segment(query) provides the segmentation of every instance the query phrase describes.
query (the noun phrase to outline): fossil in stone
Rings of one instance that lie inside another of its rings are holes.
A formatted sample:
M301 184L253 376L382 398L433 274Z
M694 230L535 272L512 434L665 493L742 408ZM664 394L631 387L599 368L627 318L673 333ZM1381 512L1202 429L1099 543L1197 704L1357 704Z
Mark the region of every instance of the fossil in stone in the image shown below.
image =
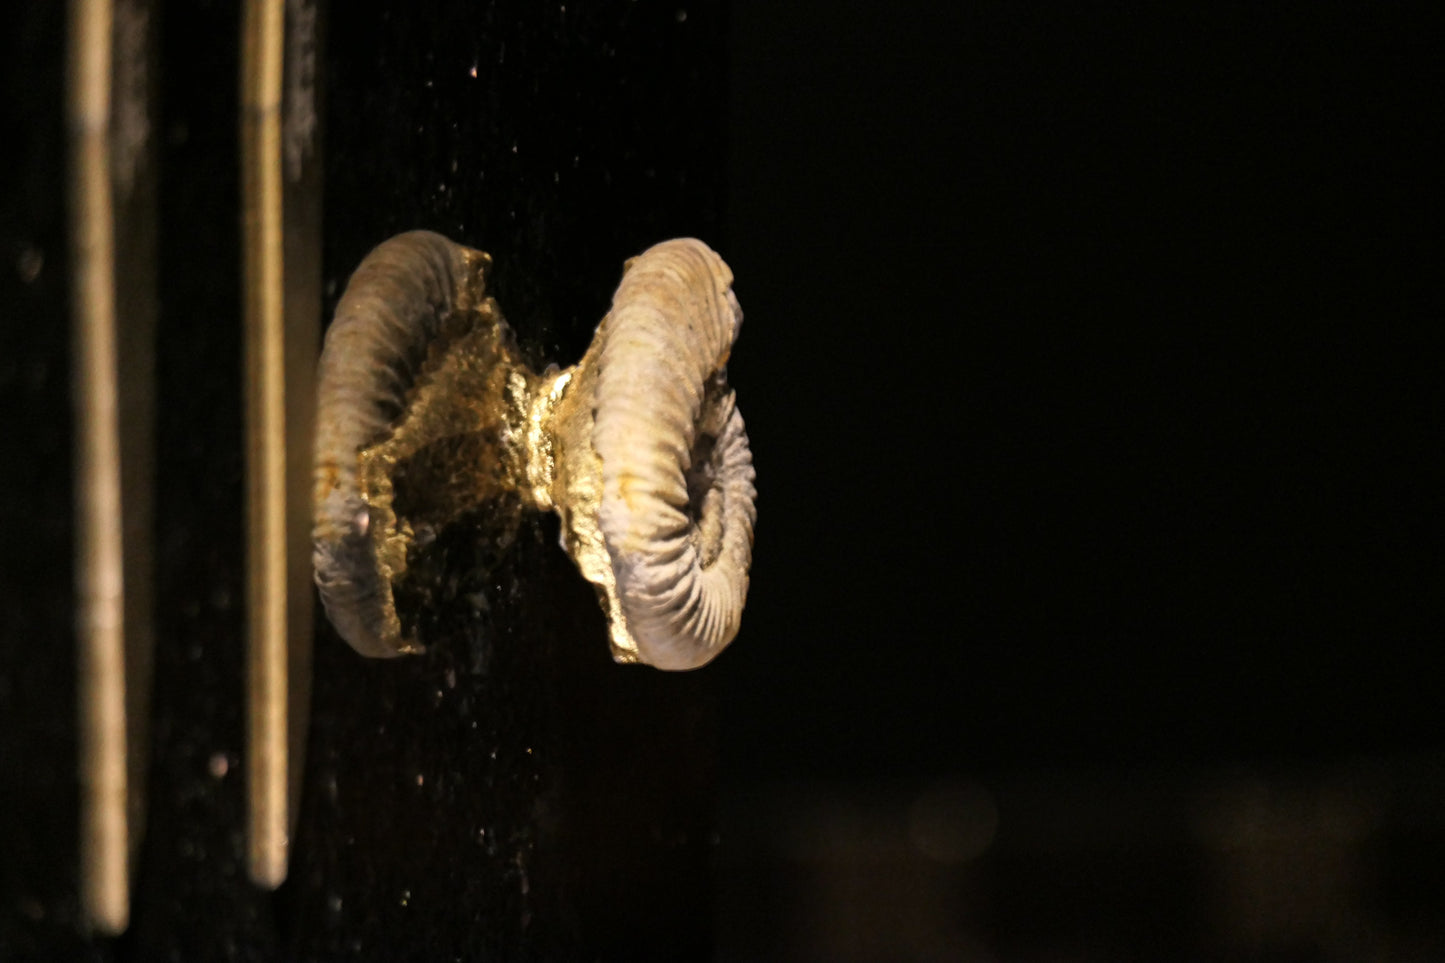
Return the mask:
M562 545L596 589L607 617L614 659L678 670L704 666L736 636L746 597L755 517L754 473L748 441L724 368L743 318L724 261L695 238L664 241L629 261L612 303L583 359L572 368L538 374L527 368L496 302L485 292L492 259L434 233L417 231L391 238L369 253L351 278L326 337L320 368L315 480L314 560L317 585L330 620L344 639L364 655L386 657L421 650L398 618L394 592L419 548L460 517L484 515L494 537L507 537L526 510L554 510L560 515Z

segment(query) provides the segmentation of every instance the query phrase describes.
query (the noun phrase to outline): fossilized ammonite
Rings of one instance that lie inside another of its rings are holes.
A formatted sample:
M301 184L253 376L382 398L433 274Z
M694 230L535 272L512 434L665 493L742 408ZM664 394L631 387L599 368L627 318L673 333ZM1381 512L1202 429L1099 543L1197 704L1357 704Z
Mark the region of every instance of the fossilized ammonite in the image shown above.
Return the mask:
M490 257L428 232L410 232L386 241L367 256L351 279L326 338L320 369L314 533L316 580L328 615L340 634L362 654L385 657L420 650L398 619L394 591L419 547L460 518L485 516L494 538L529 507L559 512L563 546L600 595L616 660L684 670L706 664L735 637L746 598L755 513L754 473L747 438L724 368L742 319L727 266L708 246L691 238L662 242L632 260L586 355L575 367L538 376L525 366L496 302L485 293Z

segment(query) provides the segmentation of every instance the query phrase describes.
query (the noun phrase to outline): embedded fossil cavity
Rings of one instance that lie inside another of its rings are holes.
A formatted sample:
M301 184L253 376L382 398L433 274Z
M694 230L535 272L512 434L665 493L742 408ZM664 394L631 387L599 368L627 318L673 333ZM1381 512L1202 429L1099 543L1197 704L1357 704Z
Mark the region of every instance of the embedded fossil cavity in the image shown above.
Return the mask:
M754 521L754 471L743 425L724 368L742 318L726 264L705 244L688 238L663 242L628 262L619 288L587 354L576 367L538 377L523 364L496 303L484 294L489 257L425 231L387 240L364 260L344 293L323 350L317 439L315 553L316 579L329 617L341 635L363 655L387 656L420 650L398 620L394 595L419 547L463 518L487 520L486 538L506 537L523 508L554 509L562 517L562 544L597 591L608 621L614 658L669 669L692 669L709 661L736 636L746 596Z
M430 518L398 517L396 501L417 474L436 476L445 472L425 472L426 462L486 446L478 439L498 432L503 413L472 409L470 398L493 393L517 364L508 331L493 300L484 294L490 257L427 232L411 232L382 243L360 264L341 299L322 354L319 381L313 531L315 577L327 613L340 634L363 655L385 657L418 650L415 642L403 639L393 599L393 585L405 573L417 526L433 522ZM444 483L432 486L430 514L454 515L489 494L482 484L461 489Z

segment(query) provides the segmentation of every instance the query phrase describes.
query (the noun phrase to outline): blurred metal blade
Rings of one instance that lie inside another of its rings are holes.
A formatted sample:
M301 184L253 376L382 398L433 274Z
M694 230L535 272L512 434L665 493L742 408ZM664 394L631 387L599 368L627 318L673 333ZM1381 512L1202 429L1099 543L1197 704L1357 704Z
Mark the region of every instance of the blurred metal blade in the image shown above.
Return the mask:
M320 190L317 62L318 12L314 0L247 0L244 13L241 81L246 367L248 654L248 865L256 884L273 888L286 879L290 835L295 825L309 709L312 615L310 540L314 383L320 333Z
M154 18L145 0L71 0L68 60L67 116L70 146L70 210L76 510L77 671L81 808L81 900L87 918L99 931L124 931L129 921L129 882L143 829L150 685L153 656L153 547L155 268L155 174L152 137Z

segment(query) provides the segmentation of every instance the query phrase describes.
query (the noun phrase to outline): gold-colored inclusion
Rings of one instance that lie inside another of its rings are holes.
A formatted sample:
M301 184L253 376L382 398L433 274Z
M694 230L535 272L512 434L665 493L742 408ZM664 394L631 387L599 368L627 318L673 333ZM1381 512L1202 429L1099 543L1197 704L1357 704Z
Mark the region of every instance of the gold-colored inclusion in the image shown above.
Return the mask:
M551 499L562 521L562 536L565 548L586 579L593 584L608 620L610 649L616 663L637 663L641 661L637 643L630 633L617 588L612 562L598 521L602 495L602 464L592 445L597 377L596 355L605 339L600 331L586 355L575 367L562 375L568 380L551 405L550 417L551 451L557 454L550 487Z
M357 484L369 508L369 529L383 597L381 638L405 654L423 650L417 640L404 637L392 590L406 575L413 551L445 527L475 512L486 512L489 531L514 531L524 510L556 510L561 517L563 543L585 578L595 586L609 623L611 649L616 662L639 662L638 647L628 631L607 548L597 522L602 483L601 464L591 445L596 377L590 355L573 368L537 375L521 360L511 330L491 297L473 298L462 292L448 327L462 333L436 340L407 398L403 412L387 438L359 452ZM473 291L479 291L487 264L478 251Z
M383 592L390 597L392 588L404 575L421 525L441 528L489 502L505 504L498 496L517 489L525 460L521 446L506 440L517 435L517 395L526 393L530 381L512 343L511 335L493 299L485 298L473 307L458 303L454 310L470 328L457 339L441 339L434 345L406 401L404 412L387 438L359 452L358 487L369 508L369 533ZM403 639L393 597L384 598L382 637L404 652L421 651L415 640ZM428 468L427 484L408 485L409 475ZM398 504L398 487L405 487L404 511Z

